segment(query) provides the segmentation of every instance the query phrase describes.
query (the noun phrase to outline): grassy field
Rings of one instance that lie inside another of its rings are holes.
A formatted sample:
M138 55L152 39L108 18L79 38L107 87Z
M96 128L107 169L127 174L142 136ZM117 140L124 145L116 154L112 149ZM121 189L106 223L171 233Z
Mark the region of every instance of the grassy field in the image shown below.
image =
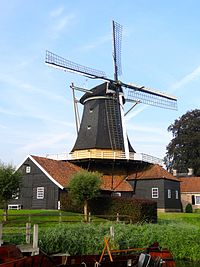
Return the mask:
M50 226L55 223L57 223L61 221L76 222L81 222L83 219L83 215L75 213L70 212L66 212L55 210L9 210L8 213L8 219L6 223L5 222L5 226L22 226L27 222L36 223L42 226ZM4 211L0 210L0 220L3 221L3 212Z
M158 223L160 224L167 223L165 224L174 223L184 223L189 225L194 226L200 227L200 213L158 213Z
M194 213L190 214L182 213L158 213L158 224L140 224L134 225L114 222L100 221L96 217L96 224L94 219L91 224L83 224L83 216L80 214L62 212L61 222L59 211L33 210L31 211L20 210L18 211L9 211L9 220L4 226L4 240L19 243L25 242L25 223L29 220L32 224L35 223L39 224L39 238L41 248L48 253L65 252L67 251L71 254L77 254L100 253L103 246L103 237L110 234L110 226L114 226L115 238L112 244L113 248L142 247L146 247L157 240L162 247L166 247L171 250L176 259L196 261L200 261L200 213ZM2 211L0 211L0 218L2 218ZM19 226L21 228L19 236Z

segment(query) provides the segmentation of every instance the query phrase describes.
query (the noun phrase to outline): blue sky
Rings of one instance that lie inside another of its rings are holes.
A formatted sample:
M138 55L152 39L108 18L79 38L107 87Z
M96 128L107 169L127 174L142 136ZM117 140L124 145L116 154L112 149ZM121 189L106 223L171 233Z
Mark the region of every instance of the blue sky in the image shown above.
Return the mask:
M69 87L72 81L78 86L90 88L98 83L75 74L63 72L45 65L45 50L49 50L67 59L83 65L105 71L108 77L113 78L112 47L112 32L111 23L113 19L123 25L122 58L122 65L123 75L119 78L126 83L131 82L147 86L174 95L178 98L178 111L167 110L141 104L136 107L126 118L129 138L136 151L162 158L165 154L165 148L172 137L166 128L178 118L189 110L199 108L200 96L200 23L199 13L200 7L200 1L173 0L164 1L152 0L102 1L78 0L74 1L50 0L43 1L37 0L0 0L0 7L0 137L0 161L7 163L18 164L29 154L45 156L45 154L70 152L76 139L76 134L71 92Z

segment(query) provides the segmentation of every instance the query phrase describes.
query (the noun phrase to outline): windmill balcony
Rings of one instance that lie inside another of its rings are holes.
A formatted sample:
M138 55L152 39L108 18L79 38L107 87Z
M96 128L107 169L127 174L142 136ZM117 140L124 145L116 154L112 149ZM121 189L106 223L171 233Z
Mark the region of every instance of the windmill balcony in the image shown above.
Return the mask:
M78 150L73 152L69 155L71 160L80 159L85 159L89 158L90 159L115 159L126 159L134 160L134 153L129 152L129 157L127 158L125 152L121 151L106 150L98 149L91 149L87 150Z
M54 154L47 154L46 157L51 159L58 160L70 160L89 159L111 159L116 160L118 159L125 160L127 159L125 153L125 152L120 151L102 150L92 149L90 150L79 150L70 153ZM131 152L130 151L128 160L141 161L156 164L160 164L158 165L164 166L163 161L162 159L146 154L142 153L135 153Z

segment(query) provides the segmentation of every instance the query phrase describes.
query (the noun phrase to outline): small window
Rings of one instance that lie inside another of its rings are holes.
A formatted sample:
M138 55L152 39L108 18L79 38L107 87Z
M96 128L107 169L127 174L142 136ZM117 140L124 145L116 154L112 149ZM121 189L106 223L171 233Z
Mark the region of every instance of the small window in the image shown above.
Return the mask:
M89 131L91 129L91 125L88 125L87 128Z
M116 196L121 197L121 192L112 192L112 196Z
M89 112L92 113L93 111L92 107L91 109L90 107Z
M179 199L179 191L177 190L176 189L175 194L176 199Z
M37 199L44 199L44 187L37 187Z
M168 197L170 200L171 196L171 189L168 189Z
M26 166L26 173L30 173L31 171L31 167L30 166Z
M152 198L158 198L159 197L159 193L158 188L152 188Z
M13 195L12 193L12 199L19 199L19 194L20 190L19 187Z
M200 196L195 196L195 205L200 205Z

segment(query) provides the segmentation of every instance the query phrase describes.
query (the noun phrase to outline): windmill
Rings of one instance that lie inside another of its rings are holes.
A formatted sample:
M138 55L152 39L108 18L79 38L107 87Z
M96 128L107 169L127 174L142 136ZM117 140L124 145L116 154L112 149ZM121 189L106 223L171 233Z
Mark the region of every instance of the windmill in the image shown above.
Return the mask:
M84 95L81 97L80 102L84 107L81 123L79 127L77 118L77 127L78 133L76 141L71 153L71 159L115 159L120 159L127 160L134 159L134 154L135 152L130 143L127 135L124 116L124 105L127 101L134 103L130 110L139 103L142 103L168 109L177 109L177 99L174 97L152 89L134 84L128 84L121 81L117 78L122 74L121 60L122 26L113 20L112 24L113 32L113 51L114 73L114 78L112 79L107 77L105 72L91 68L72 62L49 51L46 51L46 58L45 63L51 66L67 71L77 73L89 78L103 80L103 83L89 90L77 87L72 84L71 87L74 90L84 91Z

